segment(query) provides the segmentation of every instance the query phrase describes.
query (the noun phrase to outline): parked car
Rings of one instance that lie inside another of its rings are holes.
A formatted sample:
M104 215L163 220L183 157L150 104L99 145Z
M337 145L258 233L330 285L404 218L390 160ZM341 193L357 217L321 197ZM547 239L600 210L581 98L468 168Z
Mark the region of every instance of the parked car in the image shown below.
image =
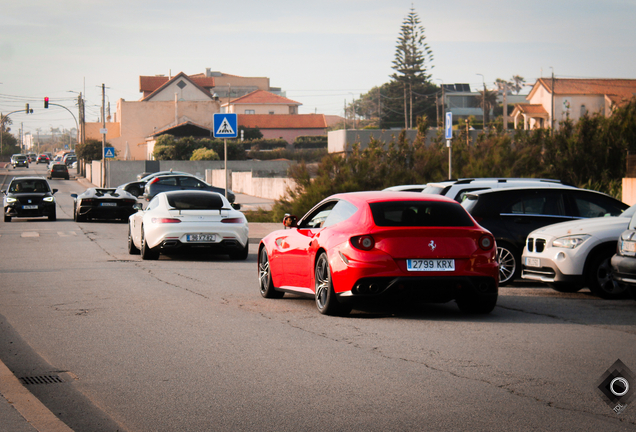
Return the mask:
M90 219L104 219L128 221L129 216L136 212L134 206L137 202L136 197L124 191L111 188L90 188L80 194L70 194L74 199L73 217L76 222L81 222Z
M219 193L225 196L225 189L216 187L208 184L202 180L192 175L173 175L158 176L147 182L144 188L144 192L143 196L148 202L159 193L176 190L205 190ZM235 199L233 192L228 190L228 199L230 203L234 203Z
M320 202L298 221L295 216L285 217L284 226L290 228L273 232L262 239L258 252L258 265L260 293L265 298L280 298L287 292L314 297L319 312L335 316L348 313L357 301L394 297L403 301L427 300L437 302L456 301L460 310L470 313L489 313L495 307L498 293L496 250L493 235L478 225L458 203L448 198L404 192L379 192L350 193L333 195Z
M36 163L38 164L43 163L48 164L50 161L50 157L45 154L40 154L37 159Z
M151 173L141 173L146 175L140 178L138 177L142 174L137 175L138 179L139 180L126 183L121 185L116 188L122 189L138 197L144 193L144 188L147 182L159 176L168 175L192 175L184 172L162 171L159 172Z
M58 178L62 178L68 180L70 179L68 168L64 163L53 163L49 165L48 179Z
M13 217L25 218L46 217L52 221L56 221L56 204L54 196L58 189L51 189L45 178L32 176L34 177L14 177L11 181L7 190L1 190L4 195L3 202L3 206L4 222L11 222Z
M636 300L636 212L632 212L634 213L630 219L626 230L621 233L617 243L616 253L612 257L610 262L612 269L612 275L615 281L625 288L634 300Z
M399 185L385 188L383 191L399 191L418 192L422 192L423 190L427 185L425 184L415 184L411 185Z
M249 230L246 218L240 211L233 209L228 200L220 194L208 191L173 191L158 194L152 199L145 210L140 210L129 217L128 249L130 254L141 253L142 259L157 259L161 252L176 250L184 248L205 248L221 254L229 254L231 259L245 260L249 252Z
M601 217L560 223L543 227L532 232L528 235L522 258L522 278L546 283L556 290L562 292L576 292L586 285L594 295L605 299L622 298L625 294L625 288L613 279L610 260L616 251L618 240L622 232L626 230L632 216L636 211L636 206L632 206L617 217Z
M23 167L28 168L29 164L28 156L20 154L19 154L12 156L11 163L14 169L19 167Z
M67 165L67 167L77 161L77 158L75 154L73 153L69 153L62 158L62 162Z
M528 234L537 229L551 224L585 218L604 216L620 216L629 206L607 195L594 191L565 186L558 187L509 188L484 190L467 193L462 204L478 223L492 233L496 240L500 274L500 286L510 283L521 276L521 257Z
M530 187L550 187L554 186L558 187L563 186L560 180L533 178L464 178L466 179L451 180L435 183L428 183L421 193L445 195L461 203L466 193L480 190L509 188Z

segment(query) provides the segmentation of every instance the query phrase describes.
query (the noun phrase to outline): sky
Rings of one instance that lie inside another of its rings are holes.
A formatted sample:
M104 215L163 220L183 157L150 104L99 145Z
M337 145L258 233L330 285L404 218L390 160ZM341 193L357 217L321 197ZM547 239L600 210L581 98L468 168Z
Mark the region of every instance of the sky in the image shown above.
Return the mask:
M71 113L60 107L43 108L44 96L77 115L76 100L81 91L87 104L87 121L97 121L101 104L101 85L105 83L107 100L113 113L118 99L140 100L139 75L202 74L206 68L234 75L268 77L272 87L281 87L288 97L302 104L298 112L343 115L343 106L373 88L390 81L391 67L401 26L412 6L418 15L434 57L430 71L434 84L467 83L477 91L483 84L492 89L496 79L521 75L531 86L539 77L586 78L636 78L636 0L480 0L435 0L314 0L310 1L272 0L268 1L168 0L0 0L0 113L24 109L27 102L34 114L12 113L12 133L22 125L25 132L48 133L53 128L69 129L76 126Z

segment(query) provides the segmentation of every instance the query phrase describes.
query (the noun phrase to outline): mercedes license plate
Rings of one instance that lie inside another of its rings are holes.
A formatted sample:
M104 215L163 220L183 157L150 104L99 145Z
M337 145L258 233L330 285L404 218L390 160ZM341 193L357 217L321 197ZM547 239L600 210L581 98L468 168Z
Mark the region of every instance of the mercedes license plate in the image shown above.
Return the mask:
M100 203L100 206L117 206L117 203L113 202L104 202Z
M37 209L38 207L38 205L23 205L23 209L27 210L30 209Z
M407 259L407 271L455 271L455 264L454 259Z
M188 242L215 242L216 238L216 234L187 234L186 238Z
M541 267L541 262L539 258L532 258L526 257L525 260L525 265L529 267Z

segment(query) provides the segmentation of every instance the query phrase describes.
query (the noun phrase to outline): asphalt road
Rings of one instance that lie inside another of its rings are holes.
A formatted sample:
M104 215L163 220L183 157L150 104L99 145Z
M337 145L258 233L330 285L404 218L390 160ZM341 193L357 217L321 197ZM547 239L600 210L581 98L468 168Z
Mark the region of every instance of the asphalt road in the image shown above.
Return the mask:
M16 219L0 225L0 358L18 378L51 377L52 383L25 386L74 431L284 431L543 430L584 431L635 430L636 404L616 416L596 392L596 381L618 358L636 372L636 302L632 300L603 301L585 291L565 295L542 286L521 284L501 290L497 308L488 316L463 316L454 303L431 305L376 306L354 311L349 318L320 316L312 300L289 296L279 300L264 300L258 293L255 244L247 261L231 261L225 256L175 255L148 262L126 253L126 224L98 222L74 223L70 193L84 190L77 181L52 180L58 204L58 221ZM31 173L45 169L32 166ZM0 184L6 172L0 169Z

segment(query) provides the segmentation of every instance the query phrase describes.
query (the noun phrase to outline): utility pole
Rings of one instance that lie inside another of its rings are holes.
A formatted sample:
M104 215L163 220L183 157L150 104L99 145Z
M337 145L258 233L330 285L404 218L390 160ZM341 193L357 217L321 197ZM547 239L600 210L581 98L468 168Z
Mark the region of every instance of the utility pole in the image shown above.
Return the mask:
M552 86L551 97L551 117L550 121L551 135L552 137L554 134L554 105L555 85L555 80L554 71L552 67L552 83L551 88Z
M104 187L106 186L106 179L105 166L106 168L105 159L106 134L105 104L105 86L106 85L102 84L102 174L102 182L101 186Z
M410 127L413 128L413 98L412 83L409 83L409 89L410 103L409 101L410 107Z
M406 83L404 83L404 107L405 125L405 129L409 130L408 129L408 125L407 104L407 96Z
M506 132L508 128L508 118L507 109L508 111L507 102L507 89L508 91L507 82L502 85L504 86L503 97L503 132Z

